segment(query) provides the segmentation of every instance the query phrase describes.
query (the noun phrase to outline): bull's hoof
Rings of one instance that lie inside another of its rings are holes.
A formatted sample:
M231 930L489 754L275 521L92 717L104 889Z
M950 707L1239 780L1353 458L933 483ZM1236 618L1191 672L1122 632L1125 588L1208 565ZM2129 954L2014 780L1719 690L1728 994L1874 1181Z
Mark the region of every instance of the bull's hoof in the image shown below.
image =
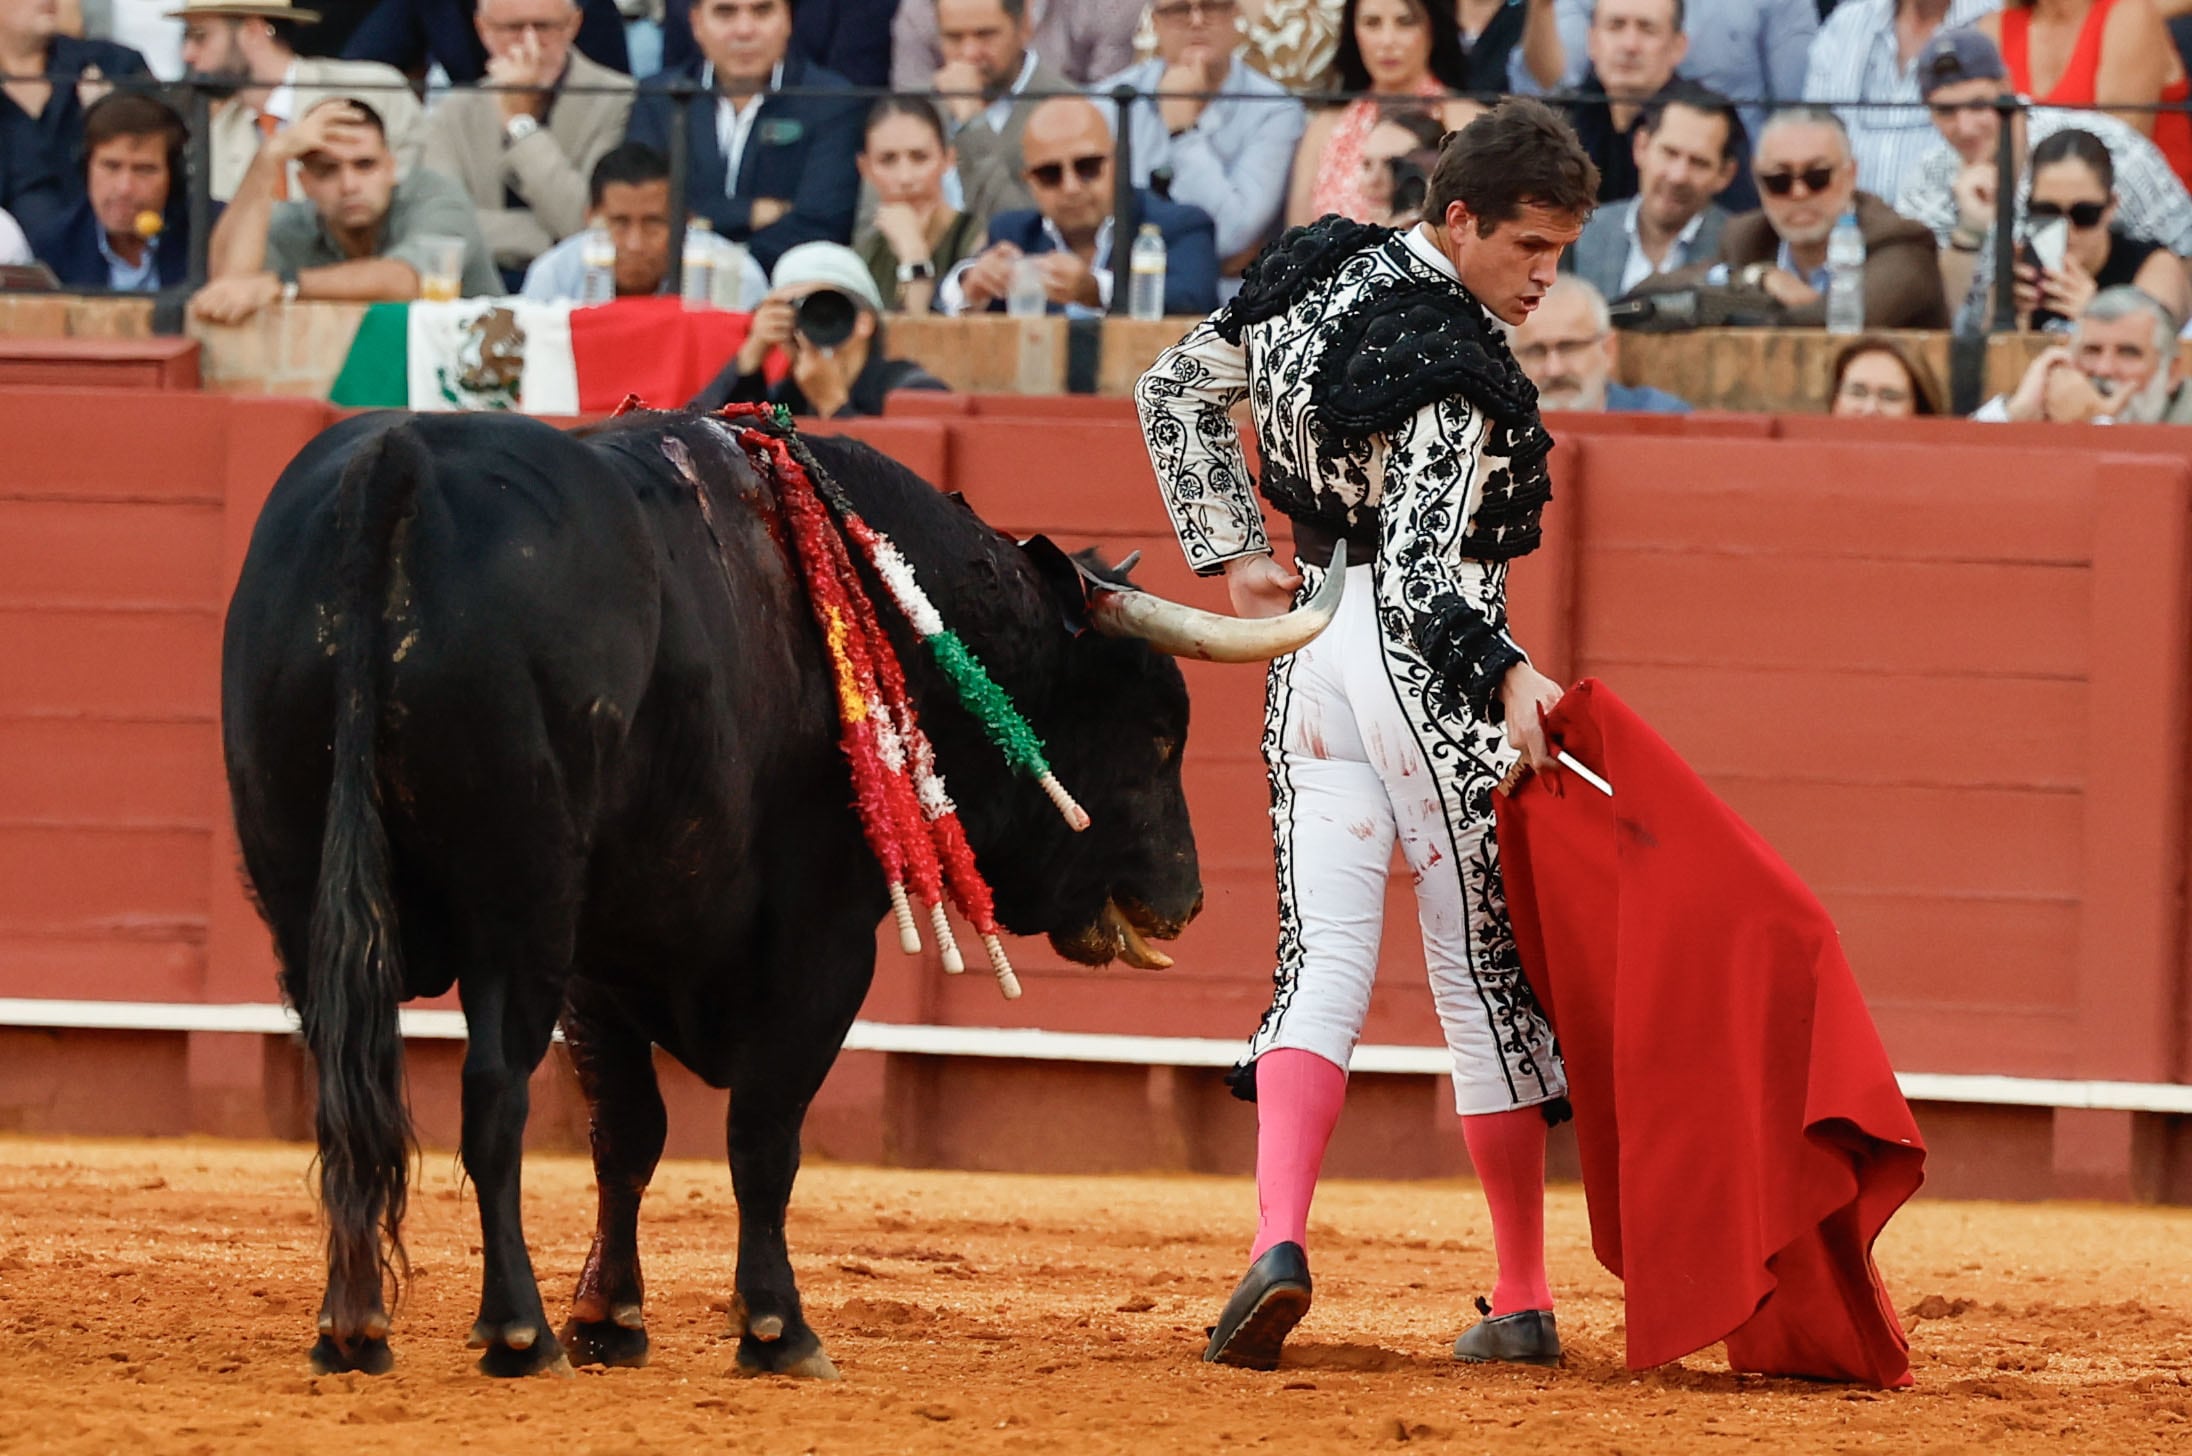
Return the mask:
M351 1342L346 1350L330 1335L322 1334L307 1355L312 1372L318 1376L352 1371L375 1376L390 1372L394 1363L392 1351L385 1338L362 1338Z
M637 1320L636 1306L633 1311L635 1322L628 1325L619 1320L605 1321L569 1320L558 1332L571 1362L576 1366L644 1367L650 1359L650 1343L645 1329Z
M774 1338L762 1338L751 1330L741 1337L736 1356L737 1373L747 1376L782 1375L805 1379L834 1380L841 1378L838 1369L826 1354L818 1337L811 1330L801 1327L787 1337L775 1317L763 1317L754 1324L765 1327L774 1324L777 1332Z
M476 1365L481 1373L498 1378L517 1378L539 1374L571 1377L574 1373L571 1363L554 1336L531 1324L512 1323L498 1327L485 1322L475 1324L467 1341L467 1347L484 1351Z

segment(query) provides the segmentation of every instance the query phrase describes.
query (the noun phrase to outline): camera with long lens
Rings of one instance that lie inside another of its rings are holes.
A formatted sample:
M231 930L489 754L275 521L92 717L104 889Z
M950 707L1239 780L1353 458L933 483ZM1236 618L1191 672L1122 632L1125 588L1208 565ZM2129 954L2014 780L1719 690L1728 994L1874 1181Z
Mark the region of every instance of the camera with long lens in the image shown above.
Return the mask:
M859 304L851 295L836 289L819 289L800 298L794 305L794 329L809 342L820 349L835 349L851 337L858 317Z
M1391 178L1390 211L1395 217L1411 214L1420 214L1426 202L1428 186L1428 171L1413 155L1388 158L1387 165Z

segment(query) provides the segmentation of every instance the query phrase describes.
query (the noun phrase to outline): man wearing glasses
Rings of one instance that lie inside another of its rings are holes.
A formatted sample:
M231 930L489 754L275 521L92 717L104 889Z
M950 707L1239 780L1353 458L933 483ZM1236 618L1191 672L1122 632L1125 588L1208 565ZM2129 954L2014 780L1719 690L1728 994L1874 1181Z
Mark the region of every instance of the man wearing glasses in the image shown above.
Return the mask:
M632 79L587 59L573 48L582 18L575 0L480 0L474 24L489 53L486 88L452 92L429 114L423 164L460 182L471 196L494 261L508 282L519 283L533 259L586 226L589 176L596 162L622 140L632 102Z
M991 220L988 248L954 268L938 288L939 307L950 314L1005 309L1019 264L1031 258L1040 278L1046 311L1094 314L1109 308L1115 280L1132 240L1116 236L1114 217L1113 140L1102 112L1090 100L1071 96L1044 101L1030 114L1022 140L1025 179L1036 202L1036 209L1003 213ZM1140 222L1158 227L1167 249L1164 303L1166 315L1204 315L1216 307L1218 267L1213 220L1202 208L1168 202L1143 188L1136 191Z
M1656 276L1634 290L1640 295L1706 287L1730 287L1770 301L1755 316L1777 326L1820 327L1825 322L1828 235L1844 212L1853 210L1865 243L1864 324L1873 329L1941 329L1950 322L1932 233L1857 186L1857 168L1844 125L1832 110L1805 105L1775 113L1759 138L1754 162L1762 207L1726 223L1715 263Z
M1285 88L1250 68L1237 51L1238 0L1158 0L1149 11L1158 46L1153 58L1102 81L1093 91L1102 105L1113 88L1124 84L1144 94L1129 111L1135 185L1149 187L1153 174L1169 174L1168 199L1202 208L1216 221L1216 245L1226 278L1237 278L1252 254L1273 234L1283 210L1294 151L1306 124L1305 108Z

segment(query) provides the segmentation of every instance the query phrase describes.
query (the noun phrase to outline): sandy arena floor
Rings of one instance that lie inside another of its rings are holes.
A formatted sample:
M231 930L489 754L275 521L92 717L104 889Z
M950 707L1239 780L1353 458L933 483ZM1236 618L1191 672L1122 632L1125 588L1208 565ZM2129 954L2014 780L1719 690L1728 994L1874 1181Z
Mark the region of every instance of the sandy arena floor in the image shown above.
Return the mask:
M810 1314L846 1378L832 1385L736 1379L724 1327L735 1219L723 1170L696 1162L664 1166L643 1223L655 1360L649 1368L502 1384L474 1374L461 1346L477 1296L476 1212L447 1155L427 1156L408 1232L418 1276L398 1317L394 1375L311 1378L303 1360L320 1291L316 1219L303 1147L0 1139L0 1451L42 1453L464 1451L575 1455L731 1450L754 1453L1372 1451L1392 1448L1593 1453L2192 1451L2192 1211L1920 1202L1888 1230L1881 1260L1912 1329L1918 1388L1896 1395L1730 1376L1714 1352L1640 1377L1621 1367L1619 1286L1589 1259L1580 1191L1555 1191L1550 1236L1569 1364L1558 1372L1458 1368L1445 1352L1492 1265L1482 1201L1470 1184L1328 1184L1312 1228L1319 1302L1273 1375L1199 1365L1200 1334L1236 1278L1254 1196L1245 1181L1190 1178L1036 1178L809 1166L794 1206L793 1248ZM534 1251L558 1321L592 1224L589 1170L580 1160L530 1159L526 1208Z

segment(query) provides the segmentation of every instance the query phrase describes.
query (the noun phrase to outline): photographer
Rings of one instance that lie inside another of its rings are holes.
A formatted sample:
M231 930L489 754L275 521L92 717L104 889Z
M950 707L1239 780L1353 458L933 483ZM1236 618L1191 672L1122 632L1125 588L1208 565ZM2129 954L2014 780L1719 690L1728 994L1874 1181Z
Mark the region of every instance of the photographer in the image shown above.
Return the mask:
M780 404L795 414L828 417L881 415L887 393L901 389L945 390L947 386L913 362L886 358L879 292L867 267L849 247L829 242L808 242L786 251L778 261L773 288L754 315L751 331L733 360L691 402L691 407L712 410L730 402ZM771 387L763 370L774 349L782 349L790 361L790 371Z

